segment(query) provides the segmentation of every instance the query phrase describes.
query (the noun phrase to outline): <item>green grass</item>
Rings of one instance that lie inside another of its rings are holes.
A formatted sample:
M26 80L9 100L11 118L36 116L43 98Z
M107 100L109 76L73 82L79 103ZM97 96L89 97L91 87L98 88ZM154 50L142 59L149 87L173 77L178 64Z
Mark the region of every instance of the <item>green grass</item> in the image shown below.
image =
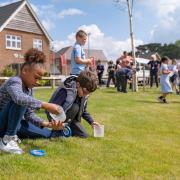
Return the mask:
M180 179L180 96L175 95L169 95L168 100L170 104L161 104L156 101L160 91L155 89L150 90L148 89L144 92L140 91L136 93L130 92L127 94L116 93L115 89L114 88L97 90L89 99L89 111L98 122L105 125L105 138L97 138L91 137L87 139L73 138L66 139L62 138L47 140L48 139L32 140L23 140L21 147L27 152L23 155L16 155L0 153L0 179L76 179L96 179L101 180L108 179L164 179L171 180ZM53 91L49 89L42 89L40 90L35 90L35 96L47 102ZM43 149L47 152L46 156L38 158L31 156L28 151L35 148ZM92 136L92 129L84 120L83 123ZM41 110L38 114L44 118L46 117Z

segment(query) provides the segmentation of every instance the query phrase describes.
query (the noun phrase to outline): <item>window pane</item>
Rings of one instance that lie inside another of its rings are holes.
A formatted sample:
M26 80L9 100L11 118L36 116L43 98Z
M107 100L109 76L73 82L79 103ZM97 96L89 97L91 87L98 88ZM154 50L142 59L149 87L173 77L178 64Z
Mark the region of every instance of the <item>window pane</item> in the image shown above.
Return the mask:
M21 48L21 42L17 42L17 48Z
M9 47L11 47L11 43L8 39L6 42L6 46Z
M12 41L12 47L14 47L15 49L16 45L15 41Z

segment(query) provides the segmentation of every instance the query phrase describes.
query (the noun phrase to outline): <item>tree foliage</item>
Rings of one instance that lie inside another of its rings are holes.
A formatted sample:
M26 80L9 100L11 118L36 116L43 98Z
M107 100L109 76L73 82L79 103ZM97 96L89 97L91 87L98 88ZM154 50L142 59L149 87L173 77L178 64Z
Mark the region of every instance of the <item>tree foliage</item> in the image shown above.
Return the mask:
M137 54L143 54L152 53L156 53L156 52L162 56L168 56L170 58L180 59L180 40L179 40L174 43L176 44L169 44L153 43L148 44L137 46L139 47L136 47L137 50Z

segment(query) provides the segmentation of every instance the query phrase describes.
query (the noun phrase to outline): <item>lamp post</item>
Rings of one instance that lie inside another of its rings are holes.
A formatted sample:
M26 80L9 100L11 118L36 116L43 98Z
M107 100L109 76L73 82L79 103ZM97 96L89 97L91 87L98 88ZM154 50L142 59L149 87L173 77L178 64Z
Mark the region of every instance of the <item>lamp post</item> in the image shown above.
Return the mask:
M90 58L90 37L91 33L88 33L88 58Z

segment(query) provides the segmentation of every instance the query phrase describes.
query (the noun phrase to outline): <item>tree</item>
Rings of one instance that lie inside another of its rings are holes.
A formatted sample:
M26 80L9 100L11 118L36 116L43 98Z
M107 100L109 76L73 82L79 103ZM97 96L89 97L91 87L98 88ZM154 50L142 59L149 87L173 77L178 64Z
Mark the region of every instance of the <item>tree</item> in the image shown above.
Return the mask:
M149 53L151 54L154 53L158 53L161 57L164 56L168 56L170 58L180 59L180 41L176 41L176 43L174 44L170 43L172 44L163 44L163 45L159 43L152 43L138 46L137 48L136 46L137 52L137 54L140 55L145 55Z
M178 40L175 42L175 46L176 44L179 48L180 46L180 40Z
M137 47L136 47L138 54L155 53L160 51L162 46L161 45L160 43L151 43L149 44L141 45Z

